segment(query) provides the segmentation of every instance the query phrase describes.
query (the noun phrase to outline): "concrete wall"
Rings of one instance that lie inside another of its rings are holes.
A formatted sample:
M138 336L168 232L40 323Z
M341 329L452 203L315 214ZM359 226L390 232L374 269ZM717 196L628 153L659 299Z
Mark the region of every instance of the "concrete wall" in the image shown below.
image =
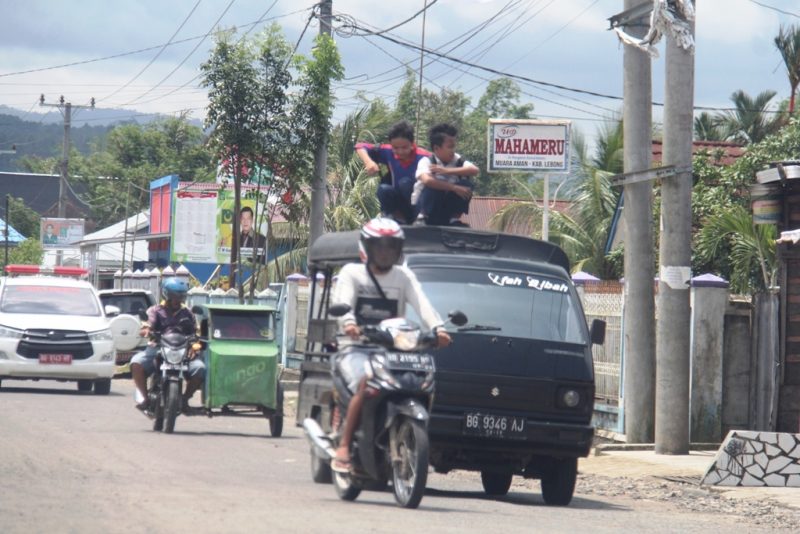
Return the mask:
M751 303L740 300L729 300L724 321L723 355L722 426L722 435L727 435L729 431L737 429L747 429L751 428L750 408L752 395L751 390L751 366L752 358L751 354L752 338L750 329L751 319Z

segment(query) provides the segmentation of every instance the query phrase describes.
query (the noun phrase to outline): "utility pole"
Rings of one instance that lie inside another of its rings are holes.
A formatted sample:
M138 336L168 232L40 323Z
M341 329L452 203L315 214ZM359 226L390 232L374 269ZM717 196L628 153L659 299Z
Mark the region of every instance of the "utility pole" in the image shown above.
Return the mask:
M65 102L64 95L60 96L59 104L46 104L44 94L40 94L40 106L55 107L59 108L62 112L64 117L64 132L63 141L62 160L60 164L60 173L58 207L58 218L64 218L66 211L66 192L68 176L69 151L70 145L71 116L73 105L69 102ZM90 105L86 106L76 105L75 108L83 108L94 109L95 105L95 100L92 96Z
M682 48L671 32L667 32L666 51L664 126L664 164L684 168L683 172L662 183L661 190L662 202L659 283L659 318L657 328L657 353L655 449L656 454L689 454L690 400L690 305L689 282L691 275L691 214L693 106L694 76L694 50ZM694 22L689 20L691 36L694 37Z
M320 133L314 159L314 171L315 175L312 183L311 202L309 248L324 231L324 208L326 188L327 158L327 147L328 135L326 130ZM320 23L319 34L331 36L332 0L322 0L319 4L319 19Z
M629 443L652 443L654 438L656 361L655 347L654 258L653 244L652 181L648 180L635 183L626 183L623 190L624 220L624 338L623 342L624 366L622 390L624 407L624 432ZM650 169L652 161L652 95L651 60L646 51L624 44L623 103L624 173L630 173ZM619 23L630 36L642 38L648 30L648 14L631 11L643 4L642 0L624 0L624 8L629 15L622 17Z

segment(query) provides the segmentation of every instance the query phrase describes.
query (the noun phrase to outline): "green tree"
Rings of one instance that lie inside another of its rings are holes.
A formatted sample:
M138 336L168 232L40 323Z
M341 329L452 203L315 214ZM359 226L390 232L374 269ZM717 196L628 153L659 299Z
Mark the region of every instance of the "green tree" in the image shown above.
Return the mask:
M18 198L10 197L8 206L9 208L8 223L22 235L34 239L38 239L40 231L40 215L33 210L27 207L22 199Z
M9 250L9 264L19 264L40 265L43 259L44 251L37 234L35 237L24 240L14 247ZM3 254L0 258L0 262L4 270L5 266L4 260L5 256Z
M742 90L737 90L731 96L731 100L734 105L734 110L720 113L716 118L723 133L724 139L746 144L758 143L767 136L776 133L782 125L780 114L772 114L769 110L769 103L777 93L771 90L763 91L753 98Z
M774 225L755 225L750 211L737 204L708 218L697 236L695 253L700 261L706 261L724 256L726 260L725 265L726 274L729 279L731 290L737 293L747 293L763 291L776 285L777 271L776 251L775 247L776 229Z
M520 104L521 92L516 82L508 78L501 78L490 81L475 107L464 119L464 125L459 137L459 151L482 171L476 179L476 193L483 195L516 195L525 193L518 185L525 175L499 174L490 175L486 172L487 166L487 134L489 118L530 119L533 113L533 104Z
M709 113L704 111L694 118L693 126L694 134L694 139L708 141L723 141L723 134L720 129L718 121Z
M800 85L800 27L793 25L785 27L781 25L778 36L774 39L775 46L779 51L784 62L786 68L788 80L790 84L790 96L788 112L791 116L794 112L795 104L795 98L798 85Z

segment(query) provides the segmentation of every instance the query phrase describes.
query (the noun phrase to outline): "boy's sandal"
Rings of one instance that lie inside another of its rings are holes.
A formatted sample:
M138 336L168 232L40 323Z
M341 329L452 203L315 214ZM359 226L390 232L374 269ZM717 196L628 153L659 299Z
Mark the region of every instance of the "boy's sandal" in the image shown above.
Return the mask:
M331 469L336 472L341 473L349 473L351 469L352 465L350 461L348 460L338 458L334 458L331 462Z

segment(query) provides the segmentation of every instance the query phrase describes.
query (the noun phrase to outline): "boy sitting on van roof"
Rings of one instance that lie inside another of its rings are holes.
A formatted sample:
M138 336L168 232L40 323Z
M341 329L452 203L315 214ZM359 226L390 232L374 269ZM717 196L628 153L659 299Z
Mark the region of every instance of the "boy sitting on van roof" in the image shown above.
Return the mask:
M479 175L479 169L474 165L455 152L457 132L455 127L445 122L430 128L429 141L433 154L429 157L424 157L418 162L416 174L417 181L412 196L412 204L416 204L419 210L417 224L463 226L467 225L460 220L462 215L468 213L472 192L474 186L469 178Z

